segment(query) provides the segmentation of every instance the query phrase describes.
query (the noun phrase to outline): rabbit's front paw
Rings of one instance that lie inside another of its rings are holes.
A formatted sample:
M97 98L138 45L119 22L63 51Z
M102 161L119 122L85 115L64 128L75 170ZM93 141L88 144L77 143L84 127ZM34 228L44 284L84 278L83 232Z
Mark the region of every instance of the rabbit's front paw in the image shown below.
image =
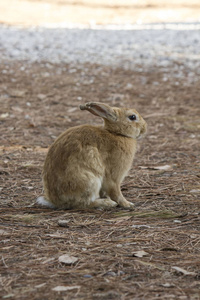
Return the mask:
M126 200L120 203L119 204L120 207L128 209L134 209L134 204L133 203Z

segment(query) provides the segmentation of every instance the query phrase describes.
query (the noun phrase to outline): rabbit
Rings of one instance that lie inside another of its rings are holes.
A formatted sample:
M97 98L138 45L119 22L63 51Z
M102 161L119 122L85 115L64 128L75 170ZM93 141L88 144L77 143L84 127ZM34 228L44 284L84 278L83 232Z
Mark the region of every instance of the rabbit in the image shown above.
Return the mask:
M104 122L103 126L82 125L70 128L60 135L50 147L45 160L43 171L44 197L37 198L37 203L54 208L66 209L83 208L110 208L118 206L125 208L132 208L133 204L125 199L121 192L120 185L130 169L136 152L137 139L144 135L147 129L147 125L145 121L137 111L133 109L111 107L107 104L96 102L89 102L83 105L79 105L81 110L86 110L94 115L102 118Z

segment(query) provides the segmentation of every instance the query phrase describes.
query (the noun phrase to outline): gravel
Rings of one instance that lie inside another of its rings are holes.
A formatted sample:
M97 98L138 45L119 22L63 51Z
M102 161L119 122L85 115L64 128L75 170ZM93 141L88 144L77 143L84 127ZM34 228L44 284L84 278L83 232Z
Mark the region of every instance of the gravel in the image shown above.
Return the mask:
M51 63L69 63L71 64L94 63L119 67L130 69L148 69L152 67L157 67L164 68L166 71L171 68L180 72L187 68L192 75L194 71L200 74L200 23L187 23L177 24L168 24L139 25L131 26L125 25L122 27L114 26L87 28L72 28L72 25L67 28L21 28L4 26L0 26L0 63L11 60L26 61L33 63L45 61Z

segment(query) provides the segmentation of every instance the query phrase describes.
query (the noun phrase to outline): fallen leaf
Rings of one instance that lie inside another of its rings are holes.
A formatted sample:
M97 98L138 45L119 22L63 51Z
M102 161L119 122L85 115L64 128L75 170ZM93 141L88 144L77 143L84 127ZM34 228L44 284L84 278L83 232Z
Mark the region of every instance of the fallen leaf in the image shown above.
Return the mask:
M153 168L156 170L170 170L172 167L169 165L163 165L165 166L159 166Z
M8 235L9 233L7 231L0 229L0 235Z
M112 271L109 271L107 272L102 276L110 276L114 277L118 275L116 273Z
M1 248L4 250L8 250L14 248L14 246L9 246ZM6 241L8 241L7 239ZM10 240L9 239L9 241L10 241Z
M166 271L166 269L160 265L154 264L155 263L146 262L142 260L134 260L137 262L145 266L152 267L159 270L164 271Z
M143 250L141 250L133 252L133 257L141 257L149 255L149 253L148 253Z
M185 275L193 275L193 276L197 275L197 273L188 271L182 268L174 266L174 267L171 268Z
M47 96L44 94L38 94L37 97L39 100L44 100Z
M18 90L12 89L14 90L10 90L9 93L11 97L23 97L26 93L26 91L24 90Z
M71 107L73 108L69 108L68 111L70 113L71 113L77 110L77 107Z
M9 114L7 113L2 113L0 116L0 118L5 118L9 117Z
M178 220L173 220L174 223L182 223L182 221Z
M68 254L66 254L59 257L59 262L69 265L73 264L78 261L78 258L70 255Z
M189 191L191 192L189 193L200 193L200 189L193 189Z
M160 285L167 288L171 287L174 287L174 284L166 283Z
M35 288L40 288L46 285L46 283L41 283L43 284L36 285Z
M110 290L107 292L101 292L93 294L93 299L121 299L121 295L115 291L114 290ZM108 280L107 282L109 282Z
M157 170L162 170L166 171L172 169L172 166L168 165L163 165L165 166L138 166L142 169Z
M142 228L140 229L153 228L151 226L147 225L143 225L141 224L139 225L135 224L137 225L133 225L130 227L139 229Z
M31 122L29 122L28 125L29 128L35 128L35 124Z
M53 238L60 238L58 239L62 238L60 239L65 239L68 237L66 235L58 233L59 234L49 234L45 235Z
M54 291L59 291L57 292L63 291L67 291L75 289L80 289L81 286L58 286L52 289Z
M18 106L12 106L12 110L16 112L20 112L19 113L23 112L23 109Z
M11 293L9 294L8 294L4 296L3 296L2 300L3 299L11 298L15 296L15 295Z
M129 220L131 217L129 216L125 216L119 217L121 216L117 217L116 217L112 219L105 219L106 222L111 223L121 223L121 222Z
M46 259L46 260L41 263L44 264L54 261L55 258L48 258L50 259Z
M69 224L70 220L58 220L58 225L62 227L69 227Z
M190 238L194 239L199 238L199 234L192 234L191 233Z

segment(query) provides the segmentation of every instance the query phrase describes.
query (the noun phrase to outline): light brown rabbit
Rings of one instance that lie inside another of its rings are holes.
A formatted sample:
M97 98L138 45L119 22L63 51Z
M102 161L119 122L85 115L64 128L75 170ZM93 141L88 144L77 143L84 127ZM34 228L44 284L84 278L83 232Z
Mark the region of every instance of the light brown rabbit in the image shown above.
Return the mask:
M120 188L121 183L131 167L136 150L137 139L146 133L146 123L136 110L132 109L112 107L102 103L92 102L80 106L80 110L87 110L91 113L104 119L104 126L83 125L70 128L60 135L51 146L48 152L45 162L43 172L44 196L37 199L38 203L46 206L65 209L80 208L105 208L118 206L126 208L133 206L133 204L125 199L122 194Z

